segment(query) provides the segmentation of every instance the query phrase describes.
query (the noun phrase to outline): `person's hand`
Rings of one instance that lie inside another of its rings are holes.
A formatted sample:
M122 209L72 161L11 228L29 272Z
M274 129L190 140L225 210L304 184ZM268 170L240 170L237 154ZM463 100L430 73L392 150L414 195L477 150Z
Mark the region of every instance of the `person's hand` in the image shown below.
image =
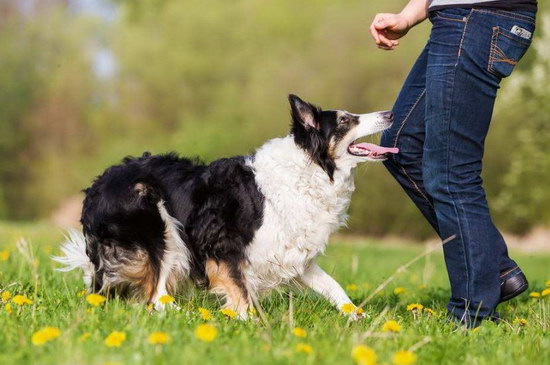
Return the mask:
M397 14L381 13L376 15L370 27L371 34L378 48L386 50L392 50L399 45L399 39L407 34L407 33L414 25L409 22L403 14Z

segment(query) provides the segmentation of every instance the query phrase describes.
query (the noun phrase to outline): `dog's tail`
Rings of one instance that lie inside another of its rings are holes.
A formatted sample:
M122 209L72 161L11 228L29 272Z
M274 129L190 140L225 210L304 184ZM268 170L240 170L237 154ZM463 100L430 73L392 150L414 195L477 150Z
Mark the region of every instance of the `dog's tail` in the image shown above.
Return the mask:
M63 265L63 267L55 269L58 271L67 272L79 268L83 270L84 274L84 281L88 287L91 287L92 280L95 270L94 266L90 259L86 253L86 239L82 232L74 229L70 229L65 237L66 241L60 246L63 256L52 256L51 259Z

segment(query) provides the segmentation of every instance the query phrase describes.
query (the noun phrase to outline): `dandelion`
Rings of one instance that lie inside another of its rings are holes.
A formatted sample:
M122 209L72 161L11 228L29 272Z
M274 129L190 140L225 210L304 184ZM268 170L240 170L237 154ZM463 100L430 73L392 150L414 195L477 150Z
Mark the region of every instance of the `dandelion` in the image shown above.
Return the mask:
M437 316L436 312L433 310L427 307L424 307L423 311L428 314L435 317L436 316Z
M82 290L77 293L77 297L83 297L87 292L87 290Z
M165 344L171 341L170 337L167 333L158 331L151 333L148 337L148 343L154 345Z
M100 305L106 301L106 297L105 297L102 295L93 293L86 296L86 301L91 305L95 307L99 306Z
M2 302L6 303L9 299L11 297L11 293L8 291L3 291L1 295Z
M549 280L547 281L546 282L546 286L550 287L550 280Z
M541 297L541 293L539 292L532 292L528 295L532 298L539 298Z
M417 356L413 353L409 351L401 350L402 351L398 351L392 356L392 361L394 365L411 365L415 363L417 359Z
M393 320L388 320L388 321L384 323L382 327L382 331L387 332L396 332L396 333L401 331L401 326L397 321Z
M478 332L481 328L481 326L479 326L472 329L473 334L474 333Z
M252 307L250 309L249 307L248 313L252 316L254 317L257 316L257 312L256 308Z
M544 297L550 295L550 288L548 288L544 289L541 293L541 296Z
M407 311L411 311L422 312L422 311L424 307L422 304L414 303L412 304L410 304L406 307Z
M341 310L344 314L352 314L354 313L359 314L363 314L364 312L365 311L361 308L357 308L353 303L347 303L342 305Z
M377 362L377 356L374 350L364 345L357 345L353 347L353 348L351 353L352 357L357 364L362 365L375 365Z
M175 302L175 300L172 296L168 295L164 295L159 298L159 302L162 304L167 304Z
M393 292L394 292L394 294L398 295L403 293L407 290L406 289L402 287L399 287L395 288Z
M9 303L7 303L4 308L8 314L11 314L12 313L11 304Z
M31 305L33 304L33 301L23 295L16 295L12 298L12 302L18 305L22 306L26 304Z
M146 309L148 310L146 311L152 312L154 309L154 303L148 303Z
M237 313L233 310L229 308L224 308L220 310L221 313L231 319L235 318L237 315Z
M90 336L90 333L88 332L83 333L79 338L78 341L79 342L81 343L87 340Z
M61 333L59 329L54 327L46 327L38 331L33 334L31 340L33 344L33 345L38 346L44 345L46 343L55 339L60 336Z
M204 342L212 342L217 336L218 331L217 330L213 325L207 324L204 324L197 326L195 330L195 337L200 340Z
M349 284L346 286L346 290L349 291L356 291L358 290L358 286L355 284Z
M303 343L298 343L295 347L295 351L301 353L309 354L313 353L313 348L311 345Z
M212 313L207 309L200 307L202 308L198 308L199 314L200 312L200 317L204 320L208 321L213 319Z
M107 347L120 347L125 340L126 340L126 336L125 332L116 331L112 331L105 339L104 342Z
M515 317L513 321L513 324L518 324L522 326L526 326L528 323L526 319L524 318Z
M7 261L9 259L10 253L8 250L2 250L4 251L0 251L0 260L3 261Z
M294 336L301 338L303 338L307 337L307 333L304 329L297 327L295 328L294 328L292 332Z

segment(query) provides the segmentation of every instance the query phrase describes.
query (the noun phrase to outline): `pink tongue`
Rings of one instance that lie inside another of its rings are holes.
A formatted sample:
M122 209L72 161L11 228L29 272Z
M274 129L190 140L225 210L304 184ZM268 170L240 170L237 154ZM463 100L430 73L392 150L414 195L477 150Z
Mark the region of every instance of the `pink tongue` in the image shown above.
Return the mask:
M399 150L398 148L390 148L384 147L369 143L361 143L353 145L361 149L371 151L377 154L385 154L387 153L396 154L400 151Z

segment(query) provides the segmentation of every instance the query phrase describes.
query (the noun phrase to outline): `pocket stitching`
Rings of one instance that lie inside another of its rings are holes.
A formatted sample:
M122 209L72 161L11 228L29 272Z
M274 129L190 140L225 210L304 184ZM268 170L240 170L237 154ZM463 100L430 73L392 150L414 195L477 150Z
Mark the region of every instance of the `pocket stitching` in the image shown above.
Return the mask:
M439 11L436 11L435 14L435 18L440 18L446 20L458 22L463 23L467 22L466 21L465 19L466 17L461 18L463 19L457 19L444 16L440 15Z
M499 35L504 36L512 41L520 43L526 46L530 46L530 41L515 38L503 32L499 26L495 26L497 27L493 27L493 33L491 41L489 60L487 70L489 73L499 78L503 77L497 73L494 68L495 63L500 62L510 64L514 67L518 62L508 58L504 52L498 47L497 43ZM500 58L498 57L500 52Z

